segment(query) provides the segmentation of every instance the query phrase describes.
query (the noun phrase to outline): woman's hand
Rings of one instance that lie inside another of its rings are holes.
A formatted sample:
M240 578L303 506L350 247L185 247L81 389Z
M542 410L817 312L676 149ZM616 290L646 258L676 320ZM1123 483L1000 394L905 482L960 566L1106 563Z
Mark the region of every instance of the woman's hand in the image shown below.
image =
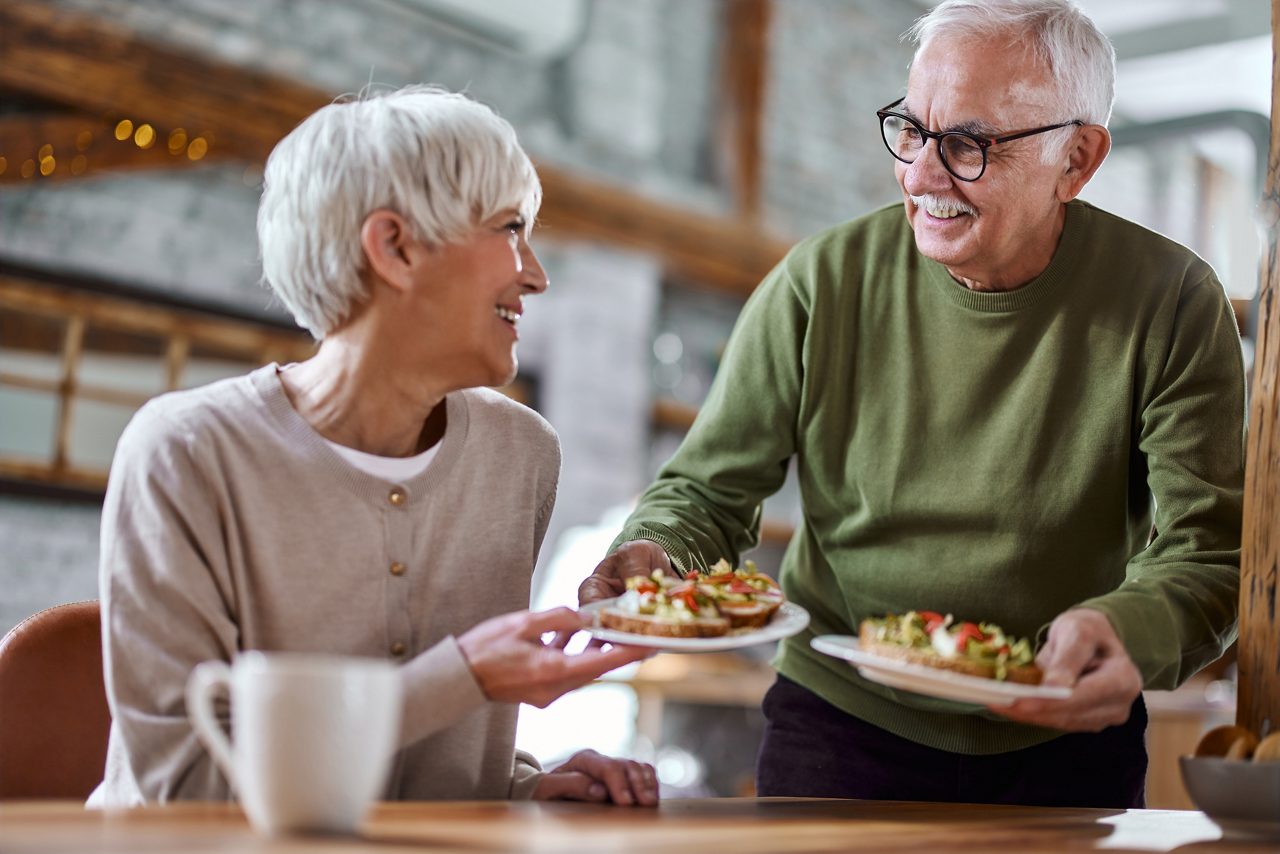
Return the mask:
M461 636L458 644L479 686L488 699L500 702L522 702L542 708L569 691L587 684L610 670L652 655L653 649L617 645L604 649L595 646L575 655L567 654L560 645L543 643L543 635L553 633L566 639L587 625L583 617L570 608L559 608L544 612L515 612L484 621Z
M1105 614L1094 609L1080 608L1063 612L1050 625L1047 642L1036 657L1036 662L1044 672L1043 686L1061 685L1073 688L1070 698L1063 699L1020 699L1007 706L990 706L990 710L1016 721L1068 731L1097 731L1127 722L1134 702L1142 688L1142 678Z
M655 806L659 799L656 775L653 767L648 764L608 757L591 750L584 750L575 754L563 764L541 777L535 787L532 797L537 800L574 800L598 802L610 802L621 805Z
M650 540L635 540L623 544L600 562L592 574L581 583L578 591L579 603L584 605L596 601L618 596L625 592L625 579L637 575L648 576L655 568L669 575L677 575L669 557L660 545Z

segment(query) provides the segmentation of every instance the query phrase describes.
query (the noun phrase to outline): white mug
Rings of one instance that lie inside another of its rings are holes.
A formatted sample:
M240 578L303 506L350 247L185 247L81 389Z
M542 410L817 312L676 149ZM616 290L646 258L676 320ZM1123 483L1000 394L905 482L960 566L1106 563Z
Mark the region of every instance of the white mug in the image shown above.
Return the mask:
M192 726L236 791L253 827L271 835L296 831L354 833L372 801L382 792L397 742L402 700L399 673L391 662L367 658L251 651L238 655L231 666L219 660L198 664L187 681L186 702ZM215 694L230 693L233 743L224 733L212 708Z

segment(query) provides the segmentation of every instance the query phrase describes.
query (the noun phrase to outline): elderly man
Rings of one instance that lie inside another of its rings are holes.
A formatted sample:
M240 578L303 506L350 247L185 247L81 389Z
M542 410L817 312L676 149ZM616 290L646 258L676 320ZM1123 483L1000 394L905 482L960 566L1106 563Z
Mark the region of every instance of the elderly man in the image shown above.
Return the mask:
M757 769L760 794L1122 807L1143 805L1145 768L1143 688L1172 688L1219 655L1235 634L1242 481L1244 388L1238 336L1228 301L1212 269L1192 251L1076 199L1108 153L1115 56L1107 40L1070 0L948 0L916 23L906 94L878 113L906 207L881 209L802 242L762 284L744 309L702 413L680 449L645 493L609 555L579 589L583 602L618 593L625 577L657 568L685 574L756 543L760 501L778 488L794 459L805 512L780 570L784 591L813 615L809 630L783 643L776 661L780 677L763 702L767 723ZM864 617L922 608L1001 624L1008 632L1043 640L1037 658L1048 684L1072 687L1070 699L1034 699L986 709L885 688L808 646L815 634L853 633Z

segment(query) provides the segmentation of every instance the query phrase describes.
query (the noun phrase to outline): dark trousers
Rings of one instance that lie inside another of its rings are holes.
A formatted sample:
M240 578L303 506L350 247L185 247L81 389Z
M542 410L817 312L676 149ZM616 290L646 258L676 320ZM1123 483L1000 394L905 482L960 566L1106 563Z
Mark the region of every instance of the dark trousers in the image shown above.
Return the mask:
M757 763L757 795L1110 808L1141 808L1145 806L1146 744L1147 709L1139 696L1126 723L1095 733L1071 733L1029 748L991 755L966 755L935 749L904 739L841 711L799 684L780 676L763 699L766 724Z

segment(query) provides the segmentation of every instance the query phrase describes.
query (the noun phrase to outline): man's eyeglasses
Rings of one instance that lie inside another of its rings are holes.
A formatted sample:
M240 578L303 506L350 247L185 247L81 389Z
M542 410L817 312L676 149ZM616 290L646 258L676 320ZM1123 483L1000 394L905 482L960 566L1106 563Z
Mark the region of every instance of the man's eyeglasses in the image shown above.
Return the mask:
M992 138L982 137L963 131L930 132L915 120L892 110L906 99L900 98L878 111L884 142L890 153L899 161L910 164L917 158L927 141L931 139L936 141L941 162L948 172L961 181L971 182L980 179L987 166L987 150L995 145L1043 133L1071 125L1084 126L1083 120L1073 120Z

